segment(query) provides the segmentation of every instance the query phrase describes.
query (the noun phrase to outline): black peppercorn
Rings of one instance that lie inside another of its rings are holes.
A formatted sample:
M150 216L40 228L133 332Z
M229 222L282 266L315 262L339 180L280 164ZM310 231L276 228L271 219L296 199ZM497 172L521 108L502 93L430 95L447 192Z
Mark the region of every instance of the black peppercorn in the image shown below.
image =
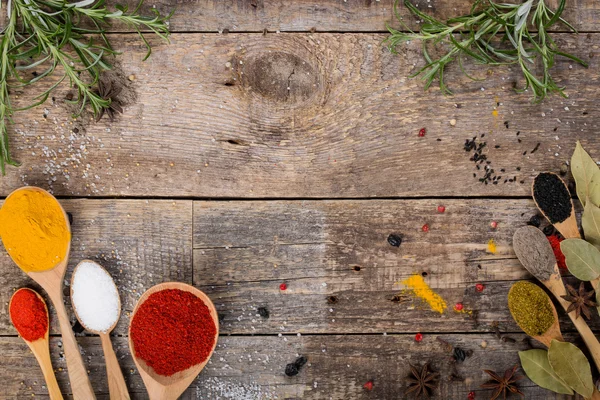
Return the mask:
M541 224L541 219L539 215L533 215L527 223L527 225L530 225L539 228Z
M299 370L295 363L290 363L286 365L285 371L285 375L289 376L290 377L297 375L299 372Z
M299 369L306 364L308 360L307 359L305 356L301 356L297 358L294 363L298 369Z
M546 236L550 236L554 234L555 233L555 229L553 225L547 225L547 226L543 228L543 232Z
M390 234L387 239L388 242L391 246L398 247L401 245L402 241L402 236L397 234Z

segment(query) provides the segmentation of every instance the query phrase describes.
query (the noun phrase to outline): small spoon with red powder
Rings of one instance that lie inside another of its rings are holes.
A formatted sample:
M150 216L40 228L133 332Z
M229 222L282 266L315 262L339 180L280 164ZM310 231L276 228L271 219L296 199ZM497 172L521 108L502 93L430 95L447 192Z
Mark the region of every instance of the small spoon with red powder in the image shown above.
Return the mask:
M185 391L208 362L217 344L218 332L218 315L213 303L202 291L183 283L171 282L157 285L149 289L142 295L133 311L129 328L129 345L133 358L147 389L150 400L175 400Z
M29 347L40 365L45 379L49 394L50 399L64 399L58 386L52 365L49 350L49 320L47 306L43 299L36 291L26 288L21 288L16 291L11 298L9 305L9 312L11 320L16 329L19 334Z

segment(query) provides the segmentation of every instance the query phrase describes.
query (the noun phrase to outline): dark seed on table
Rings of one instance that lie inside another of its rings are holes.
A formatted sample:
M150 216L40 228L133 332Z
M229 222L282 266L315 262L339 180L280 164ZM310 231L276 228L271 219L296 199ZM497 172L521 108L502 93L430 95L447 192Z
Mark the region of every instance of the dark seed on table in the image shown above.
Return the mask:
M525 151L524 150L523 155L526 155L527 153L527 151Z
M401 245L402 241L402 236L397 234L390 234L387 239L388 243L392 246L394 247L398 247Z
M298 368L294 363L289 363L291 364L287 364L285 370L285 375L286 375L290 377L297 375L299 373L299 369Z
M534 179L533 191L533 195L541 211L545 214L549 221L553 224L565 221L571 215L572 207L571 196L563 181L557 175L550 173L541 173Z
M535 153L539 148L541 144L542 143L538 142L535 147L531 152L531 154Z
M306 364L308 360L307 359L305 356L301 356L297 358L294 363L298 369L299 369Z
M541 219L539 215L533 215L527 223L527 225L530 225L539 228L541 224Z
M270 314L267 308L265 307L259 307L257 310L259 315L264 318L269 318L270 316Z
M547 225L547 226L543 228L543 232L546 236L550 236L554 234L555 232L555 228L552 226L554 225Z

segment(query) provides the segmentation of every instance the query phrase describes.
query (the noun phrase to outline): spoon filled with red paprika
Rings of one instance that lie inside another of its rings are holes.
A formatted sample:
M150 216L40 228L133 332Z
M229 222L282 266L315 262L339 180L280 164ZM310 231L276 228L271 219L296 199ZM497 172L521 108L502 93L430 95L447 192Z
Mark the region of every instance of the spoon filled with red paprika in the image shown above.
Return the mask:
M43 299L38 293L31 289L25 288L21 288L16 291L11 298L9 305L9 312L11 320L17 331L21 337L26 343L36 358L42 370L48 390L50 400L63 399L52 367L49 349L49 320L47 306Z
M202 291L184 283L170 282L157 285L149 289L142 295L133 311L129 328L129 347L135 363L146 386L150 400L176 400L188 387L208 362L216 346L218 337L218 315L213 303Z

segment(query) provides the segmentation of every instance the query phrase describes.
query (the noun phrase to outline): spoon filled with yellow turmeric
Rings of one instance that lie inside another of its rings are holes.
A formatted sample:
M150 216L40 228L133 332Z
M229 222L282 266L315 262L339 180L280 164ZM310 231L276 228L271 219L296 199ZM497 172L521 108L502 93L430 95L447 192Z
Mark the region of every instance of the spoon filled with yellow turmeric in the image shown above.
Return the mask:
M74 399L96 399L74 336L63 300L63 281L69 257L71 234L68 216L56 199L45 190L35 187L23 187L12 192L6 199L0 211L0 237L9 255L17 265L46 291L56 310L62 335L69 378Z

